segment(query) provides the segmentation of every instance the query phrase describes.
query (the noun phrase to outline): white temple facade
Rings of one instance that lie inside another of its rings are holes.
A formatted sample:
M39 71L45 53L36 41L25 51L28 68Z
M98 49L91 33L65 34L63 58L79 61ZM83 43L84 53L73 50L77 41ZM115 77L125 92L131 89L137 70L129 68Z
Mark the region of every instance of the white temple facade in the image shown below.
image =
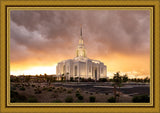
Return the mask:
M104 66L104 63L98 60L95 60L87 58L86 50L84 44L82 36L82 29L81 27L81 32L78 46L76 52L76 57L73 59L64 60L58 63L56 67L56 75L58 76L62 76L62 75L66 77L67 80L70 80L71 77L76 78L76 77L81 78L87 79L90 78L95 80L99 80L99 78L106 78L107 76L107 68L105 64Z

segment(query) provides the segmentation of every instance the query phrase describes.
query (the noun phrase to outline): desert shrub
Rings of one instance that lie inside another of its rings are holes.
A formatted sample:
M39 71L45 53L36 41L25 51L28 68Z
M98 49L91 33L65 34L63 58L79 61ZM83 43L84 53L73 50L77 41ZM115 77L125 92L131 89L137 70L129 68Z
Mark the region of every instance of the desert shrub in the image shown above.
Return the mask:
M67 96L65 100L65 102L69 102L67 103L73 102L73 100L72 96Z
M80 94L81 93L76 93L76 97L78 97Z
M45 87L41 90L46 90L49 89Z
M64 91L66 91L65 87L63 90Z
M52 88L48 88L48 91L52 91Z
M93 93L90 93L90 95L93 95Z
M71 91L74 91L73 87L72 89L71 87Z
M32 85L32 87L35 87L35 85Z
M80 93L79 89L78 91L77 89L76 93Z
M11 89L11 102L26 102L27 99L26 98L24 95L19 95L18 92L12 91Z
M57 93L57 90L55 90L54 93Z
M28 102L38 102L37 98L33 96L31 96L28 98Z
M118 94L115 95L118 97L120 97L120 95Z
M55 89L55 87L52 87L52 89Z
M88 94L87 90L85 93Z
M59 94L56 93L52 94L52 96L53 98L57 98L59 96L57 95Z
M15 98L11 98L11 103L17 102L16 101L16 99Z
M105 95L108 95L108 93L105 93Z
M69 93L69 94L73 92L70 90L69 89L67 93Z
M57 90L61 89L59 88L58 86Z
M83 96L81 95L79 95L78 98L79 100L83 100Z
M56 99L58 100L51 101L54 103L59 103L63 101Z
M36 89L35 90L35 94L39 94L43 92L38 88Z
M12 90L16 90L16 86L12 86L11 89Z
M150 99L148 95L138 95L140 96L135 96L133 97L132 102L138 103L141 102L147 103L151 100L148 99Z
M18 89L24 91L25 89L23 86Z
M116 102L116 101L115 97L110 97L108 100L108 102L112 103Z
M90 102L95 102L96 98L95 96L90 96L89 98Z

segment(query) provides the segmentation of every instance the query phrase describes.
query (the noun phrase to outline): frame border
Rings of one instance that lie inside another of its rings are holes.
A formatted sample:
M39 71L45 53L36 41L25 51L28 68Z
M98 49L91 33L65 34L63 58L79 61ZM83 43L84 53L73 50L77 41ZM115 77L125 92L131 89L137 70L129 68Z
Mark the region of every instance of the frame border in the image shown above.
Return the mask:
M1 37L0 44L1 42L0 50L1 48L0 54L1 58L0 63L1 75L0 83L1 83L0 87L2 95L1 93L0 97L1 96L0 106L2 111L5 112L24 112L26 107L30 107L28 108L32 109L27 111L32 112L41 112L40 107L43 107L41 106L14 106L14 108L10 106L7 106L7 101L6 103L7 97L7 91L3 92L5 91L3 90L8 89L7 84L7 80L8 66L8 62L6 62L10 59L6 59L6 58L8 51L7 47L8 47L7 43L8 38L6 38L8 33L7 34L8 28L7 30L8 25L6 21L7 17L7 7L31 7L29 6L40 7L90 7L138 7L136 6L143 7L153 7L153 39L154 37L153 44L153 76L153 82L154 80L153 87L153 106L148 106L143 104L142 106L120 106L120 104L117 106L74 106L74 108L79 108L75 110L78 112L85 112L86 110L92 112L90 111L95 112L99 109L101 112L105 112L106 110L110 112L114 112L121 111L126 112L124 111L130 112L130 109L136 108L138 109L134 111L145 112L155 112L160 111L157 106L159 105L159 94L158 96L160 85L158 84L159 82L159 70L156 69L159 69L159 25L159 2L157 1L149 1L149 0L137 2L135 1L127 2L127 4L121 5L117 4L114 0L110 5L106 0L105 5L101 3L103 1L97 2L93 2L92 0L91 4L88 0L83 2L87 2L89 4L84 3L81 1L74 2L72 1L68 1L71 2L69 5L67 1L64 1L61 3L57 0L51 3L55 5L45 5L46 4L41 5L37 5L37 3L36 2L31 0L27 1L27 4L28 5L23 5L26 3L25 1L13 0L7 1L1 0L0 2L1 10L1 14L2 14L0 18L1 24ZM66 112L76 112L73 109L73 106L53 106L42 106L45 107L41 109L43 109L50 108L57 112L61 111ZM18 1L21 2L16 5L14 4ZM117 1L118 3L122 3L123 4L124 2ZM47 110L47 112L52 112L52 110ZM40 3L44 3L44 1L39 1ZM152 5L148 5L148 3L152 3ZM49 3L50 4L50 1L47 1L47 4ZM35 2L36 3L31 3L31 2ZM3 75L7 75L4 77ZM5 85L5 89L3 89ZM39 110L37 111L37 107ZM114 109L117 108L117 110ZM44 112L44 110L41 111ZM33 4L35 5L30 5ZM69 110L64 110L67 109ZM80 110L83 109L82 111Z

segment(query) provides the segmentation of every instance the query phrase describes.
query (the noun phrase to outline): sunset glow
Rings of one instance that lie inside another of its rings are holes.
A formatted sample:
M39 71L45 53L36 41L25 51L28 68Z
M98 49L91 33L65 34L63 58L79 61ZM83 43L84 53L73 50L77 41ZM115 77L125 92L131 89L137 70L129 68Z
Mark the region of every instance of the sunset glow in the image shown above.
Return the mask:
M149 11L145 10L138 11L124 11L113 10L86 11L80 10L82 11L11 11L11 19L10 38L11 42L10 55L11 60L10 65L10 75L37 75L46 73L47 75L56 74L56 63L66 59L73 59L76 54L76 48L78 43L79 37L79 33L80 25L83 25L84 33L83 31L84 38L84 42L86 47L87 53L87 57L92 59L96 59L102 61L107 67L107 77L113 77L114 73L120 71L122 75L126 74L133 78L142 78L150 76L150 15Z

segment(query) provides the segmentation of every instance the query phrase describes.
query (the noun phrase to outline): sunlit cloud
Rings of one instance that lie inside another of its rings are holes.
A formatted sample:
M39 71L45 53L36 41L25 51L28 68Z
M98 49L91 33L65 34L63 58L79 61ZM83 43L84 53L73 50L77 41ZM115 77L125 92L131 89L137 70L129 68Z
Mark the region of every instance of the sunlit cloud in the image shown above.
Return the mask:
M56 74L56 63L67 59L73 59L75 56L80 33L80 25L83 25L83 35L85 46L87 50L87 56L92 59L96 59L102 61L107 67L107 76L113 76L113 73L119 71L123 73L126 73L132 77L137 77L146 76L150 75L150 12L147 10L128 10L130 11L124 10L119 11L117 10L105 10L93 11L89 10L87 11L83 10L69 11L11 11L10 32L10 48L10 56L11 60L10 65L10 72L15 75L22 74L45 74L43 73L52 74Z

